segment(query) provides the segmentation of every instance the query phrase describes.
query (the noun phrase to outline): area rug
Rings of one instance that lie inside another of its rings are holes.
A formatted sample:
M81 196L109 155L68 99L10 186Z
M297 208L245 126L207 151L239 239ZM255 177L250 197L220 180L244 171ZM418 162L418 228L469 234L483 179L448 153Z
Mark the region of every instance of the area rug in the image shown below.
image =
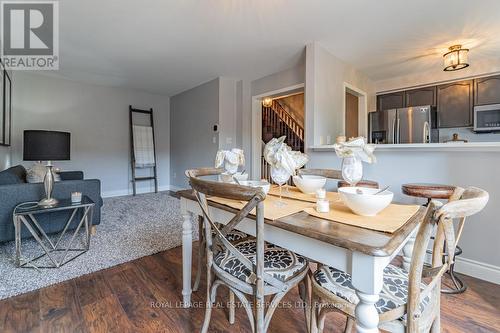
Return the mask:
M171 196L166 191L156 194L145 194L104 199L104 204L102 208L101 224L97 226L97 233L92 236L90 250L74 260L59 268L38 270L15 267L12 259L14 251L14 241L0 245L0 299L7 298L77 277L172 248L181 245L182 235L182 221L179 200ZM42 251L34 240L28 239L22 242L23 255ZM193 224L194 239L197 239L197 228Z

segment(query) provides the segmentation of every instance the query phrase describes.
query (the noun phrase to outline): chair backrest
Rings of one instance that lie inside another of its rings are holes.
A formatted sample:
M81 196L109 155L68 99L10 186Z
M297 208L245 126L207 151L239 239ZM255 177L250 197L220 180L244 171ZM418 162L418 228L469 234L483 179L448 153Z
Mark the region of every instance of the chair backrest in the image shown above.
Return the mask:
M262 189L258 188L202 179L199 177L217 175L223 172L223 169L209 168L187 170L186 175L189 179L189 183L193 189L204 216L204 223L206 240L207 256L207 261L211 267L214 254L221 250L225 249L237 258L251 273L249 279L252 284L258 281L265 282L281 290L285 287L283 283L269 274L264 274L264 209L263 202L266 196ZM254 208L256 212L256 261L255 265L238 250L226 237L227 233L239 224ZM219 229L210 215L207 196L214 196L229 199L247 202L243 208L221 229ZM212 234L211 230L215 230L215 236L212 242Z
M326 178L333 179L339 179L339 180L343 179L342 175L342 171L334 169L300 169L299 168L298 173L302 175L313 175L322 176Z
M431 316L426 313L426 316L422 316L420 304L427 298L429 303L424 311L433 312L439 305L441 278L453 262L456 244L453 222L455 218L462 219L475 214L482 210L488 202L489 196L487 192L479 188L471 187L464 189L457 187L449 202L445 204L433 200L429 204L423 221L419 228L414 247L409 276L409 284L407 310L407 325L409 333L417 330L417 326L422 325L419 321ZM431 236L435 225L437 226L433 247L432 264L430 268L424 269L425 259ZM421 289L422 278L430 278L425 288ZM447 254L443 259L443 251L445 245Z

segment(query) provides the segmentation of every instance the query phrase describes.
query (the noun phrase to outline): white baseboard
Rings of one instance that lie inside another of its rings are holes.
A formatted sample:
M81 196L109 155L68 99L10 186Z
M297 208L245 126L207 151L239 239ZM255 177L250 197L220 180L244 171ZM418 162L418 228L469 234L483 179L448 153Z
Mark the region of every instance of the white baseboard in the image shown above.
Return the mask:
M459 273L497 284L500 284L500 267L470 259L460 257L456 257L455 264L455 270Z
M102 197L105 198L116 197L121 196L132 195L132 192L133 193L131 189L121 189L123 190L118 190L106 191L102 192ZM171 188L176 186L165 185L163 186L159 186L158 190L161 191L166 191L171 190L175 191L178 189L173 189ZM145 193L150 193L149 189L144 189L138 188L137 191L138 194Z

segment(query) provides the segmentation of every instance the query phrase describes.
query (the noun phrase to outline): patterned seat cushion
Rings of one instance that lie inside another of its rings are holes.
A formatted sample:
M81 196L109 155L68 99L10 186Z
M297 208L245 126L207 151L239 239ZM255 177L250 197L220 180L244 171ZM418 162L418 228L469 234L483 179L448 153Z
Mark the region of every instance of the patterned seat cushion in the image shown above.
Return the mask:
M407 303L408 297L408 282L409 284L408 274L403 269L393 265L388 265L384 270L384 284L381 292L379 301L375 305L379 314L392 310ZM355 292L354 288L351 282L351 276L347 273L331 267L323 266L314 273L314 279L320 286L338 296L354 304L358 303L359 299ZM428 296L420 305L420 310L423 311L423 309L429 302ZM425 288L425 284L422 284L421 288Z
M226 235L226 239L231 242L239 241L244 239L248 237L248 236L246 233L233 229ZM216 224L220 231L224 226L224 225L219 223L216 223ZM215 237L215 232L212 228L212 237Z
M264 256L264 268L265 272L282 281L285 282L294 277L305 269L307 265L307 259L290 251L269 243L265 243ZM252 272L242 264L232 253L226 249L217 254L214 259L215 264L230 274L247 283L251 283L248 279ZM234 244L237 249L254 264L256 263L256 239L248 239Z

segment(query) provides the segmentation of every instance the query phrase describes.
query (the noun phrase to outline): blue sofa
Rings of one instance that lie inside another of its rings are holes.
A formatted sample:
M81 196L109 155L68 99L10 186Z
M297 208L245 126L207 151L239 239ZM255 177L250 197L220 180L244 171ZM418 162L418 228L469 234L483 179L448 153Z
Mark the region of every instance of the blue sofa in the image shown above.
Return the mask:
M16 205L22 202L31 201L39 201L44 195L44 188L42 183L26 183L26 171L23 166L19 165L0 172L0 242L4 242L14 240L13 210ZM71 192L78 191L92 199L95 203L92 225L100 225L102 201L100 180L96 179L84 180L83 172L75 171L58 173L61 177L61 181L55 183L53 197L58 198L70 198ZM58 232L62 230L70 215L71 211L63 211L45 214L41 214L36 216L42 227L46 233L51 233ZM22 228L21 238L32 237L26 228ZM76 215L69 229L74 229L79 221Z

